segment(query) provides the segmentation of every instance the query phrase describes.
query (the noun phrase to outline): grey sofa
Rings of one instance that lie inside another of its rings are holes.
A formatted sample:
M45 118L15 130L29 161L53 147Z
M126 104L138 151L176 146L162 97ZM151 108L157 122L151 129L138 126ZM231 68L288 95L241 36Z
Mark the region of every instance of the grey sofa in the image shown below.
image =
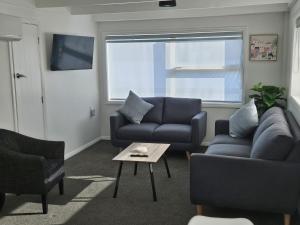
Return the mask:
M111 116L110 119L111 141L114 146L123 148L128 146L133 142L143 142L166 143L171 144L171 149L189 151L197 151L199 148L206 134L206 127L207 113L201 111L201 100L199 99L178 98L162 97L152 97L148 98L144 98L144 100L154 105L154 106L144 117L141 124L132 124L122 115L118 112Z
M65 174L64 169L64 149L65 145L64 142L48 141L40 140L28 137L8 130L0 129L0 211L5 203L5 193L13 193L18 195L23 194L36 194L41 195L43 210L44 215L48 212L47 193L57 184L59 184L59 190L62 195L64 191L63 179Z
M192 154L191 158L190 175L190 194L192 203L196 205L199 212L201 211L201 205L206 205L272 212L287 214L286 215L285 221L289 221L289 214L296 212L299 200L300 186L300 128L292 114L289 112L283 112L280 108L274 107L265 112L260 119L259 126L251 137L240 139L229 137L229 122L225 120L216 121L215 128L215 132L216 136L209 146L205 154Z

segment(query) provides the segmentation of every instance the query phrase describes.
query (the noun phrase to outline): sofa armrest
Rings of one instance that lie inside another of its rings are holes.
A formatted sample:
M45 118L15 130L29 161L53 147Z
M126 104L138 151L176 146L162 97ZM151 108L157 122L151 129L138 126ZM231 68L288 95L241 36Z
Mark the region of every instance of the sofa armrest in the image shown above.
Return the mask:
M300 184L300 164L276 161L262 160L246 158L199 154L192 154L191 158L190 175L190 190L192 203L197 204L206 204L221 207L239 208L249 210L255 210L284 213L293 213L296 209L299 198Z
M199 147L201 144L203 140L206 135L207 121L207 112L203 112L205 111L199 113L193 117L191 122L192 130L192 142L195 146Z
M110 131L111 139L112 141L116 140L116 134L119 128L127 124L125 117L121 114L121 113L117 112L116 113L110 116Z
M0 190L5 192L6 191L10 193L21 193L25 190L35 191L39 192L43 191L44 187L44 183L46 176L46 159L41 156L31 155L12 151L6 148L0 147Z
M215 125L215 135L217 135L224 134L229 135L229 120L216 120Z

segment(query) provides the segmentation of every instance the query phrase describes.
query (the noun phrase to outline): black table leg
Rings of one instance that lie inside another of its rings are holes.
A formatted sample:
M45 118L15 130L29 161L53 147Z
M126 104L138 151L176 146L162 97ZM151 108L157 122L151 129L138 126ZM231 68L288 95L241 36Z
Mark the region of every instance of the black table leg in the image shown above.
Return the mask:
M155 188L154 177L153 172L153 168L151 163L149 163L149 169L151 181L152 188L153 194L153 200L156 201L157 201L156 191Z
M137 172L138 162L135 162L134 172L134 176L138 175L137 174Z
M0 212L3 207L5 202L5 193L0 193Z
M118 170L117 178L114 192L113 198L116 198L117 196L118 189L121 173L122 171L123 161L120 161L119 167Z
M171 178L171 176L168 164L167 159L167 158L164 154L163 158L164 162L167 172L169 178Z
M43 194L42 196L41 194L42 204L43 214L48 214L48 203L47 194Z

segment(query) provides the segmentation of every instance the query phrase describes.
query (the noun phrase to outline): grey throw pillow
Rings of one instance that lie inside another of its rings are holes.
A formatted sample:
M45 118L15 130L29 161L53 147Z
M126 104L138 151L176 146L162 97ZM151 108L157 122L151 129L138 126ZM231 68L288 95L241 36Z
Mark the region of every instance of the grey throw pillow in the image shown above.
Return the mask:
M231 116L229 120L229 124L230 136L239 138L246 137L251 134L258 125L258 115L256 106L254 102L254 98L250 102L244 105Z
M136 124L140 124L144 116L148 111L154 107L153 105L145 101L135 94L134 92L130 91L129 95L123 105L118 111L122 114L131 122Z

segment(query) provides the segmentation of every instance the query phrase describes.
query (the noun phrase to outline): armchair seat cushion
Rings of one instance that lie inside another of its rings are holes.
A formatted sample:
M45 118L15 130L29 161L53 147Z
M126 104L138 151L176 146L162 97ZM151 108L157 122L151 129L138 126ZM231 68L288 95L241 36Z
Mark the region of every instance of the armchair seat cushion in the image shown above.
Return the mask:
M130 140L152 141L152 135L154 131L159 125L160 124L152 123L142 123L140 124L128 124L119 128L117 132L117 137L121 139Z
M210 145L219 144L230 144L245 145L250 146L252 142L251 138L234 138L228 135L227 135L219 134L221 135L216 135L212 141L211 140Z
M156 128L153 134L154 140L158 140L162 142L191 142L191 138L192 130L191 125L181 124L164 124Z
M205 153L205 154L212 155L220 155L227 156L240 157L249 158L250 156L251 150L251 146L246 145L230 144L213 144L215 145L210 145Z

